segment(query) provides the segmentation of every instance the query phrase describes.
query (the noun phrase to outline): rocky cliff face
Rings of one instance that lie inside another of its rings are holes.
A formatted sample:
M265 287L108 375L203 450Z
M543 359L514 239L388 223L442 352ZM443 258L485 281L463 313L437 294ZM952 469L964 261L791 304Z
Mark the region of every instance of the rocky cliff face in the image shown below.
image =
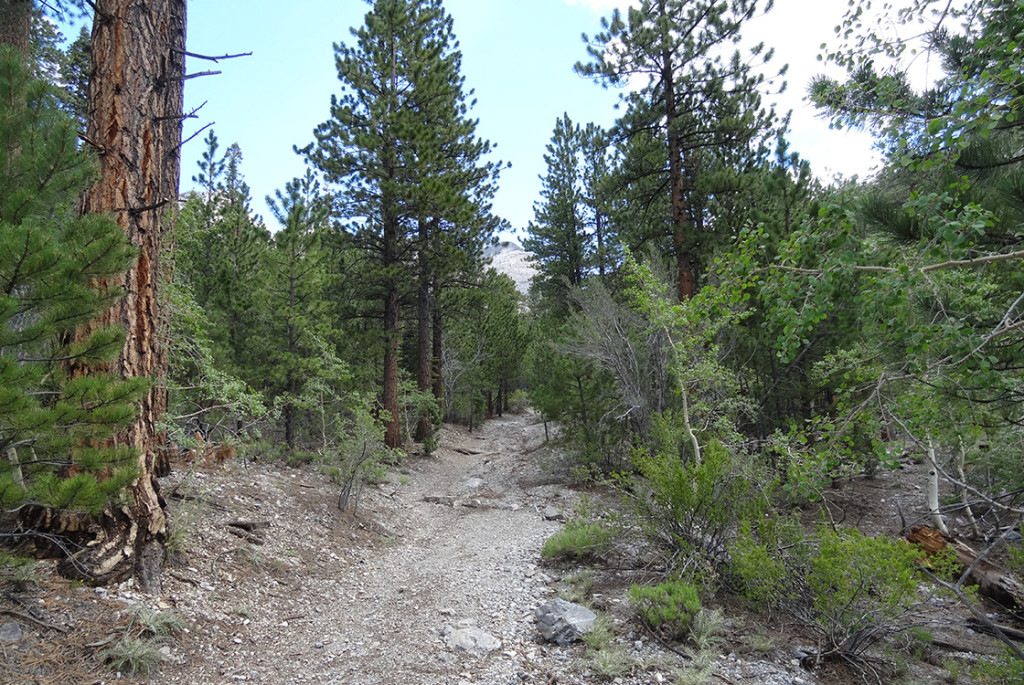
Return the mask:
M491 266L500 273L507 275L515 282L518 290L525 295L528 293L531 278L538 272L531 260L532 253L525 251L517 242L503 241L496 245L485 249L484 254L485 259L490 259Z

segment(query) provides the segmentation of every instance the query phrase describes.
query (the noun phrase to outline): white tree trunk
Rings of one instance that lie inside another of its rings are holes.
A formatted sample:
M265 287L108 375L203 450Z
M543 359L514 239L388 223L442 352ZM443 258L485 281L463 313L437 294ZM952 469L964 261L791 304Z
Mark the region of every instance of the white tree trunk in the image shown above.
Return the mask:
M934 528L945 534L949 533L939 509L939 473L933 444L930 436L928 439L928 452L929 466L927 492L927 506L929 510Z

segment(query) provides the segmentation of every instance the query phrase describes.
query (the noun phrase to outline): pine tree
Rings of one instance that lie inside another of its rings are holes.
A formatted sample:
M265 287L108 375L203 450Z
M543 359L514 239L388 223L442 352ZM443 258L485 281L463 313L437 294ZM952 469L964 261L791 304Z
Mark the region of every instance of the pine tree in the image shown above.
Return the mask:
M176 278L187 285L194 295L196 302L205 312L210 325L209 334L217 364L226 372L243 379L252 385L260 385L263 365L252 344L262 323L256 315L262 287L260 267L269 246L270 234L251 210L249 190L241 171L242 153L237 144L232 144L221 156L215 132L211 131L205 140L206 148L197 164L198 172L192 178L201 190L189 197L182 211L177 230Z
M270 327L260 348L269 360L268 374L272 392L282 410L285 440L290 453L296 451L300 394L308 379L315 374L316 340L327 335L325 319L327 276L325 254L322 248L322 238L329 221L330 199L321 194L319 183L312 171L307 170L306 174L287 183L284 191L277 190L274 197L267 197L268 207L282 228L273 237L272 249L267 253L266 268L269 277L266 289L267 320Z
M439 254L450 255L454 248L437 249L442 230L460 226L493 227L488 221L466 221L468 208L481 210L490 184L489 166L475 163L490 147L472 137L475 124L464 117L468 107L463 98L458 70L461 56L454 46L450 21L438 0L376 0L362 27L353 31L355 45L335 44L336 62L343 93L332 97L331 119L315 129L316 143L304 149L312 164L324 172L326 181L344 186L345 214L352 243L371 258L376 268L371 276L383 319L382 405L388 415L386 445L396 448L400 443L398 380L402 330L399 323L402 298L416 287L412 263L420 242L420 289L437 288L436 266ZM479 254L479 234L463 235L440 244L460 247L471 255ZM474 188L479 199L466 201L467 188Z
M775 126L774 113L761 110L758 90L764 80L737 51L726 61L720 51L738 41L742 24L758 10L756 0L721 3L711 0L643 0L638 8L630 8L625 17L617 10L602 22L603 30L591 40L584 35L591 61L575 65L578 72L613 86L642 80L640 91L624 97L631 108L616 126L623 137L646 136L650 130L659 130L667 147L667 182L671 212L665 233L675 264L679 299L693 297L697 287L705 220L702 193L712 190L701 176L713 162L708 156L742 149ZM759 45L752 52L766 61L772 54Z
M534 254L540 270L533 284L545 298L550 298L563 311L568 307L570 290L580 285L588 271L592 239L586 228L583 170L584 140L582 129L565 114L557 121L544 158L548 171L542 178L541 202L535 204L535 217L527 229L530 235L524 242L524 248Z
M18 53L0 46L0 457L0 537L33 536L34 524L48 520L54 514L96 514L113 501L123 501L127 487L139 475L134 448L108 445L107 440L135 420L135 402L150 388L146 378L124 379L106 374L71 377L67 372L66 362L99 363L111 361L120 351L125 332L117 326L100 327L72 341L74 330L106 309L121 293L105 279L126 269L134 253L116 222L98 215L78 215L75 205L96 172L93 157L77 148L78 124L58 109L57 93L29 75Z
M417 141L414 157L424 180L416 189L411 205L417 216L417 234L413 243L417 270L416 320L417 324L416 373L418 391L426 395L437 386L435 375L442 354L443 338L443 312L436 310L446 288L472 282L481 268L483 247L490 241L500 222L490 214L490 204L502 163L482 161L492 148L490 143L476 137L476 121L468 117L473 91L464 92L464 78L461 74L461 55L453 30L453 21L435 1L431 41L422 46L425 58L436 52L429 78L420 81L412 97L424 123L434 134L423 136ZM431 416L438 412L424 412L418 421L415 439L429 444L433 428Z
M585 126L582 131L582 184L585 222L592 233L594 245L591 261L599 276L605 277L610 269L622 260L619 253L616 236L610 223L611 199L609 188L611 161L609 150L610 143L608 133L598 125L591 123Z

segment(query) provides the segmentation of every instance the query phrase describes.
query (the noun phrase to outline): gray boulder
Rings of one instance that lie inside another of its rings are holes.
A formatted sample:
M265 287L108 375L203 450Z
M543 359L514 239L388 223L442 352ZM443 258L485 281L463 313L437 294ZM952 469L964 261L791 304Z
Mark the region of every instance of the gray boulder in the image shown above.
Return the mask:
M476 627L464 627L452 631L446 638L448 646L453 649L460 649L474 656L481 656L499 650L502 644L498 639L486 632Z
M554 599L537 608L535 612L538 629L543 638L564 646L578 639L592 628L597 617L594 613L585 607L559 599Z

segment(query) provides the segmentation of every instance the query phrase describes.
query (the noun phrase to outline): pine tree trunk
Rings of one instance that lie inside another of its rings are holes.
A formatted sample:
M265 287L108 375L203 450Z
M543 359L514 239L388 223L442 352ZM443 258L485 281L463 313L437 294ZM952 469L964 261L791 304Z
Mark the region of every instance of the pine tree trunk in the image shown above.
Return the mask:
M186 15L186 0L154 0L144 3L127 0L97 0L92 37L92 62L86 138L99 149L100 178L83 200L83 212L111 214L140 252L137 261L117 282L126 295L103 316L85 328L114 324L123 326L127 333L120 357L104 369L127 377L148 377L154 384L140 402L135 423L116 440L137 449L140 476L132 488L132 504L116 510L108 509L95 529L96 541L62 566L68 574L102 584L135 572L143 591L159 593L166 518L154 473L155 457L164 440L156 425L166 408L166 321L158 296L162 239L176 207L179 186ZM72 369L76 373L88 373L96 367Z
M398 358L400 346L399 314L400 302L399 286L392 272L398 262L397 251L399 220L394 214L386 209L383 230L383 257L382 264L385 272L384 317L384 346L382 402L383 408L388 414L385 430L385 445L390 448L399 448L402 444L399 417L398 384ZM389 204L385 199L385 207Z
M425 221L421 219L419 229L420 251L420 280L418 286L417 311L417 349L418 353L417 368L417 389L424 393L430 392L432 388L431 372L432 368L431 341L431 300L429 269L427 263L426 252L429 235L429 230ZM429 438L433 430L432 416L424 414L419 417L414 440L422 442Z
M688 224L683 189L683 164L681 146L678 137L672 130L677 114L677 107L675 91L673 55L667 51L662 54L662 78L664 91L665 117L664 121L668 144L670 195L672 215L673 247L675 252L677 273L677 294L680 302L694 297L693 261L690 252ZM664 0L660 2L661 17L666 15L666 8Z
M14 47L20 52L25 63L29 61L30 51L31 17L33 6L33 0L0 0L0 45L10 45Z
M443 365L443 326L441 314L436 305L431 313L432 319L432 371L433 393L436 400L444 407L444 388L442 371Z

